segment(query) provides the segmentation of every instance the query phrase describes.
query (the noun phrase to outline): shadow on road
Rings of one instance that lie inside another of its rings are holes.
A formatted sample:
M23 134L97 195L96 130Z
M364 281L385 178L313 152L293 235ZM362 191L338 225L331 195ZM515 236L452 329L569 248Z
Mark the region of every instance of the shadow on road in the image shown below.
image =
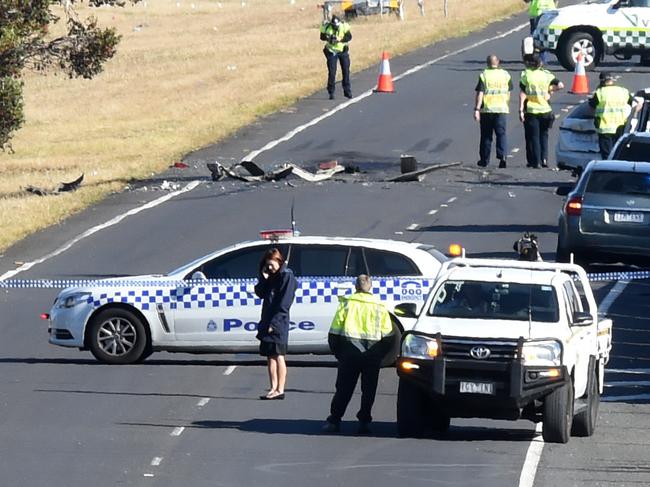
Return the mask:
M524 225L520 224L498 225L485 225L470 224L466 225L441 225L425 226L412 231L417 232L435 232L440 233L444 232L479 233L517 233L530 232L538 234L543 233L557 233L558 227L555 225Z
M207 360L189 359L185 360L179 359L155 359L147 360L143 363L133 364L130 366L145 367L151 365L159 366L164 365L197 366L231 366L233 365L246 367L249 366L266 366L266 361L258 359L254 359L246 361L240 359L224 360ZM110 367L115 367L117 366L102 363L92 359L43 358L17 357L0 358L0 364L34 364L57 365L88 365ZM305 368L336 368L338 364L333 360L292 360L289 355L286 362L290 367ZM116 367L127 367L130 365L120 365Z

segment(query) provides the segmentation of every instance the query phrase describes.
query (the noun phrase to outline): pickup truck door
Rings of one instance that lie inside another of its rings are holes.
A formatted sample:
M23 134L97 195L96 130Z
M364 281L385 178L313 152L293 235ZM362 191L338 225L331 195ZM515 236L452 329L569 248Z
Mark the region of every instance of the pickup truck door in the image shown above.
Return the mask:
M575 354L574 385L575 397L580 397L586 392L589 368L589 359L591 355L596 355L597 346L596 342L597 338L597 322L592 323L590 326L573 326L573 319L574 313L583 311L582 303L574 285L571 281L565 281L563 286L566 302L568 319L571 332L571 337L572 349Z

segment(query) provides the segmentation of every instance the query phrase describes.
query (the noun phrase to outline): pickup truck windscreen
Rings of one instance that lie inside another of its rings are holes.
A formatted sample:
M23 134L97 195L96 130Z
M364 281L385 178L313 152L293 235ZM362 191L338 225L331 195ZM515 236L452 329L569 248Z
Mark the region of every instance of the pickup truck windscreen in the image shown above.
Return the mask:
M428 313L431 316L454 318L486 319L491 320L497 319L523 321L531 320L537 322L557 322L559 318L559 309L557 297L553 286L544 285L494 282L463 281L446 281L437 291Z

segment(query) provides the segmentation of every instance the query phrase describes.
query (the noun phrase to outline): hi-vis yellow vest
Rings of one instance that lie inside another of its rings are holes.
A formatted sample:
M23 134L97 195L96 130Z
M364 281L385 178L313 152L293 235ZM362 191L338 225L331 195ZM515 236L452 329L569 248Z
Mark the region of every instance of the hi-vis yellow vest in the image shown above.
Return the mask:
M598 102L595 112L595 116L599 122L597 125L597 132L601 134L614 134L620 126L625 125L629 109L628 104L630 97L630 92L625 88L618 86L611 85L598 88L595 92Z
M384 337L392 334L392 324L390 316L385 306L372 294L357 292L347 297L343 296L339 297L339 306L332 322L329 333L342 336L354 340L365 340L377 342Z
M556 4L554 0L531 0L529 7L529 15L531 18L535 18L542 14L543 12L554 9L556 8Z
M550 97L549 91L551 82L555 79L555 76L547 70L539 68L540 69L527 69L521 73L521 82L525 87L525 92L527 96L526 109L526 113L535 114L544 114L552 111L551 107L548 101Z
M511 76L507 71L499 68L488 68L483 71L479 77L483 84L484 89L483 104L481 108L481 113L509 113L509 92Z
M335 35L338 41L334 43L326 42L326 48L331 52L337 54L343 52L346 46L347 46L347 42L342 42L342 40L346 34L350 31L350 27L348 23L344 22L340 22L338 30L335 30L334 26L330 22L326 22L321 25L320 32L325 34L329 36Z

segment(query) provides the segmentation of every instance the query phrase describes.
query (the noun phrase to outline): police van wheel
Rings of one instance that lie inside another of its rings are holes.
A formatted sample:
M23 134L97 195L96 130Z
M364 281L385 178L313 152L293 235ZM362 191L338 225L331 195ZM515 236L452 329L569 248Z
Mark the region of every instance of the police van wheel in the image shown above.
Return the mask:
M557 51L557 56L560 63L565 69L572 71L575 69L578 53L582 52L584 56L584 66L586 70L593 70L599 63L602 57L601 47L598 42L594 39L592 35L586 32L575 32L560 40Z
M543 408L543 424L542 435L545 442L554 443L567 443L570 437L572 426L574 397L572 384L570 380L568 383L556 389L545 398Z
M95 358L101 362L112 364L132 364L144 359L149 349L145 326L135 314L122 308L109 308L100 312L93 318L88 331L88 347Z
M600 392L598 383L597 372L595 364L595 360L592 359L592 363L586 396L583 398L587 403L586 409L575 415L573 420L572 435L582 437L588 437L593 435L596 426L600 397Z
M399 381L397 403L397 424L398 436L403 437L418 438L424 436L425 432L425 408L427 401L426 395L415 385L401 378Z

